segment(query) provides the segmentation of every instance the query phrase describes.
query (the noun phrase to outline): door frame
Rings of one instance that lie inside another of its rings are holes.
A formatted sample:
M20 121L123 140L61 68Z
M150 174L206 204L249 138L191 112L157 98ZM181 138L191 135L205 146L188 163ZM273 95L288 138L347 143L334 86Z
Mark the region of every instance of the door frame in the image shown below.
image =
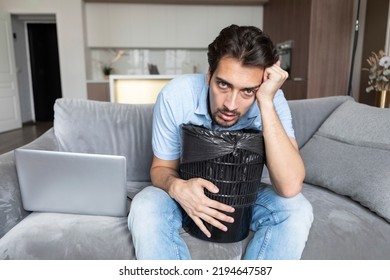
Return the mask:
M26 84L28 91L28 95L22 97L27 99L28 106L31 112L28 122L36 122L35 110L34 101L34 95L32 83L33 83L32 78L32 74L30 56L30 51L27 24L57 24L56 15L51 13L49 14L27 14L29 15L15 13L10 15L15 17L15 20L20 21L23 25L23 35L19 34L19 36L23 37L25 49L20 51L24 51L26 56L25 57L26 61L22 64L26 67L25 71L27 71L27 78L20 81L18 79L18 82ZM15 50L15 56L19 53ZM19 94L19 99L21 99L20 92ZM58 34L57 39L58 41Z
M15 51L13 39L11 16L9 13L3 12L0 11L1 28L3 32L1 33L4 38L1 42L2 46L2 56L4 59L0 75L0 82L1 92L0 101L3 101L2 105L4 110L0 118L0 132L4 132L20 128L22 125L21 118L17 71L15 60Z
M35 20L37 21L25 21L24 24L25 38L26 42L27 62L29 82L29 87L30 91L29 96L29 101L32 114L32 119L35 124L36 121L35 107L34 98L34 92L32 74L31 59L30 54L31 56L29 41L28 28L28 24L56 24L56 20L52 21L51 20L45 21ZM57 39L58 41L58 36Z

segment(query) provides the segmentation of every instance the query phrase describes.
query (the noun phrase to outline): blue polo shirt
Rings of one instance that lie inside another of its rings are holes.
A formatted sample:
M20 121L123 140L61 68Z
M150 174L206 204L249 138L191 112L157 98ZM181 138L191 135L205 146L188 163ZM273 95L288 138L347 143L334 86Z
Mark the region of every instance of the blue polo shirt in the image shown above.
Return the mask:
M159 158L165 160L175 160L180 158L181 152L181 126L184 124L200 125L213 130L222 130L226 129L230 130L251 129L262 130L261 115L256 101L250 108L239 120L234 126L227 128L221 127L212 123L212 119L208 112L208 86L205 74L188 74L176 77L165 86L159 94L154 109L152 139L152 144L154 155ZM284 128L288 136L295 137L292 122L291 113L286 100L282 91L279 89L274 98L274 106Z

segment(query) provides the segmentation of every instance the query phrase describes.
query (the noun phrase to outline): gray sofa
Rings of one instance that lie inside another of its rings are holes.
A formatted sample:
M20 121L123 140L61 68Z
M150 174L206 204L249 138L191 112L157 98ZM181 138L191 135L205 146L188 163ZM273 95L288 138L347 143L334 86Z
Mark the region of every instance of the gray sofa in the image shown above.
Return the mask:
M314 220L302 259L390 259L390 110L360 104L345 96L289 101L297 138L306 167L306 176L303 193L313 205ZM13 152L0 155L0 259L135 259L134 250L125 217L94 216L54 213L25 212L21 201ZM152 157L151 142L152 105L130 105L82 100L60 99L56 101L54 128L24 147L34 149L126 155L127 159L128 192L130 197L144 187L150 184L149 169ZM228 244L221 244L198 240L182 230L182 234L194 259L240 259L250 236L244 241ZM264 183L270 182L264 172Z

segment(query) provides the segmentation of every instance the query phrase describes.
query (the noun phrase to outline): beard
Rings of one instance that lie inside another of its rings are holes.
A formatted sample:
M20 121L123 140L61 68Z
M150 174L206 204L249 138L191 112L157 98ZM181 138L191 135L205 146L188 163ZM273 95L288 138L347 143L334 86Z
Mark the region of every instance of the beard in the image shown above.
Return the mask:
M240 113L234 110L235 111L231 111L225 108L223 109L217 109L212 115L213 122L224 128L228 128L231 127L237 123L240 118ZM234 116L235 118L230 121L226 120L220 116L225 114L226 116L226 114L233 117Z

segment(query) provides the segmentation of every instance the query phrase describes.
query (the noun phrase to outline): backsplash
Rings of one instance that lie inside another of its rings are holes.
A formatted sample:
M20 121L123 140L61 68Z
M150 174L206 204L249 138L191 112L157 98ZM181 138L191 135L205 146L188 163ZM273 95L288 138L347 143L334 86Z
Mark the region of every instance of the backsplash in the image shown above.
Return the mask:
M204 73L208 70L207 55L207 50L205 49L198 50L180 49L115 49L109 48L95 49L89 49L90 55L89 70L87 74L89 80L101 80L105 78L102 70L103 66L108 65L114 60L117 55L123 52L119 59L112 63L113 74L126 75L148 75L150 74L148 66L155 65L159 73L163 75L176 75L190 73Z

